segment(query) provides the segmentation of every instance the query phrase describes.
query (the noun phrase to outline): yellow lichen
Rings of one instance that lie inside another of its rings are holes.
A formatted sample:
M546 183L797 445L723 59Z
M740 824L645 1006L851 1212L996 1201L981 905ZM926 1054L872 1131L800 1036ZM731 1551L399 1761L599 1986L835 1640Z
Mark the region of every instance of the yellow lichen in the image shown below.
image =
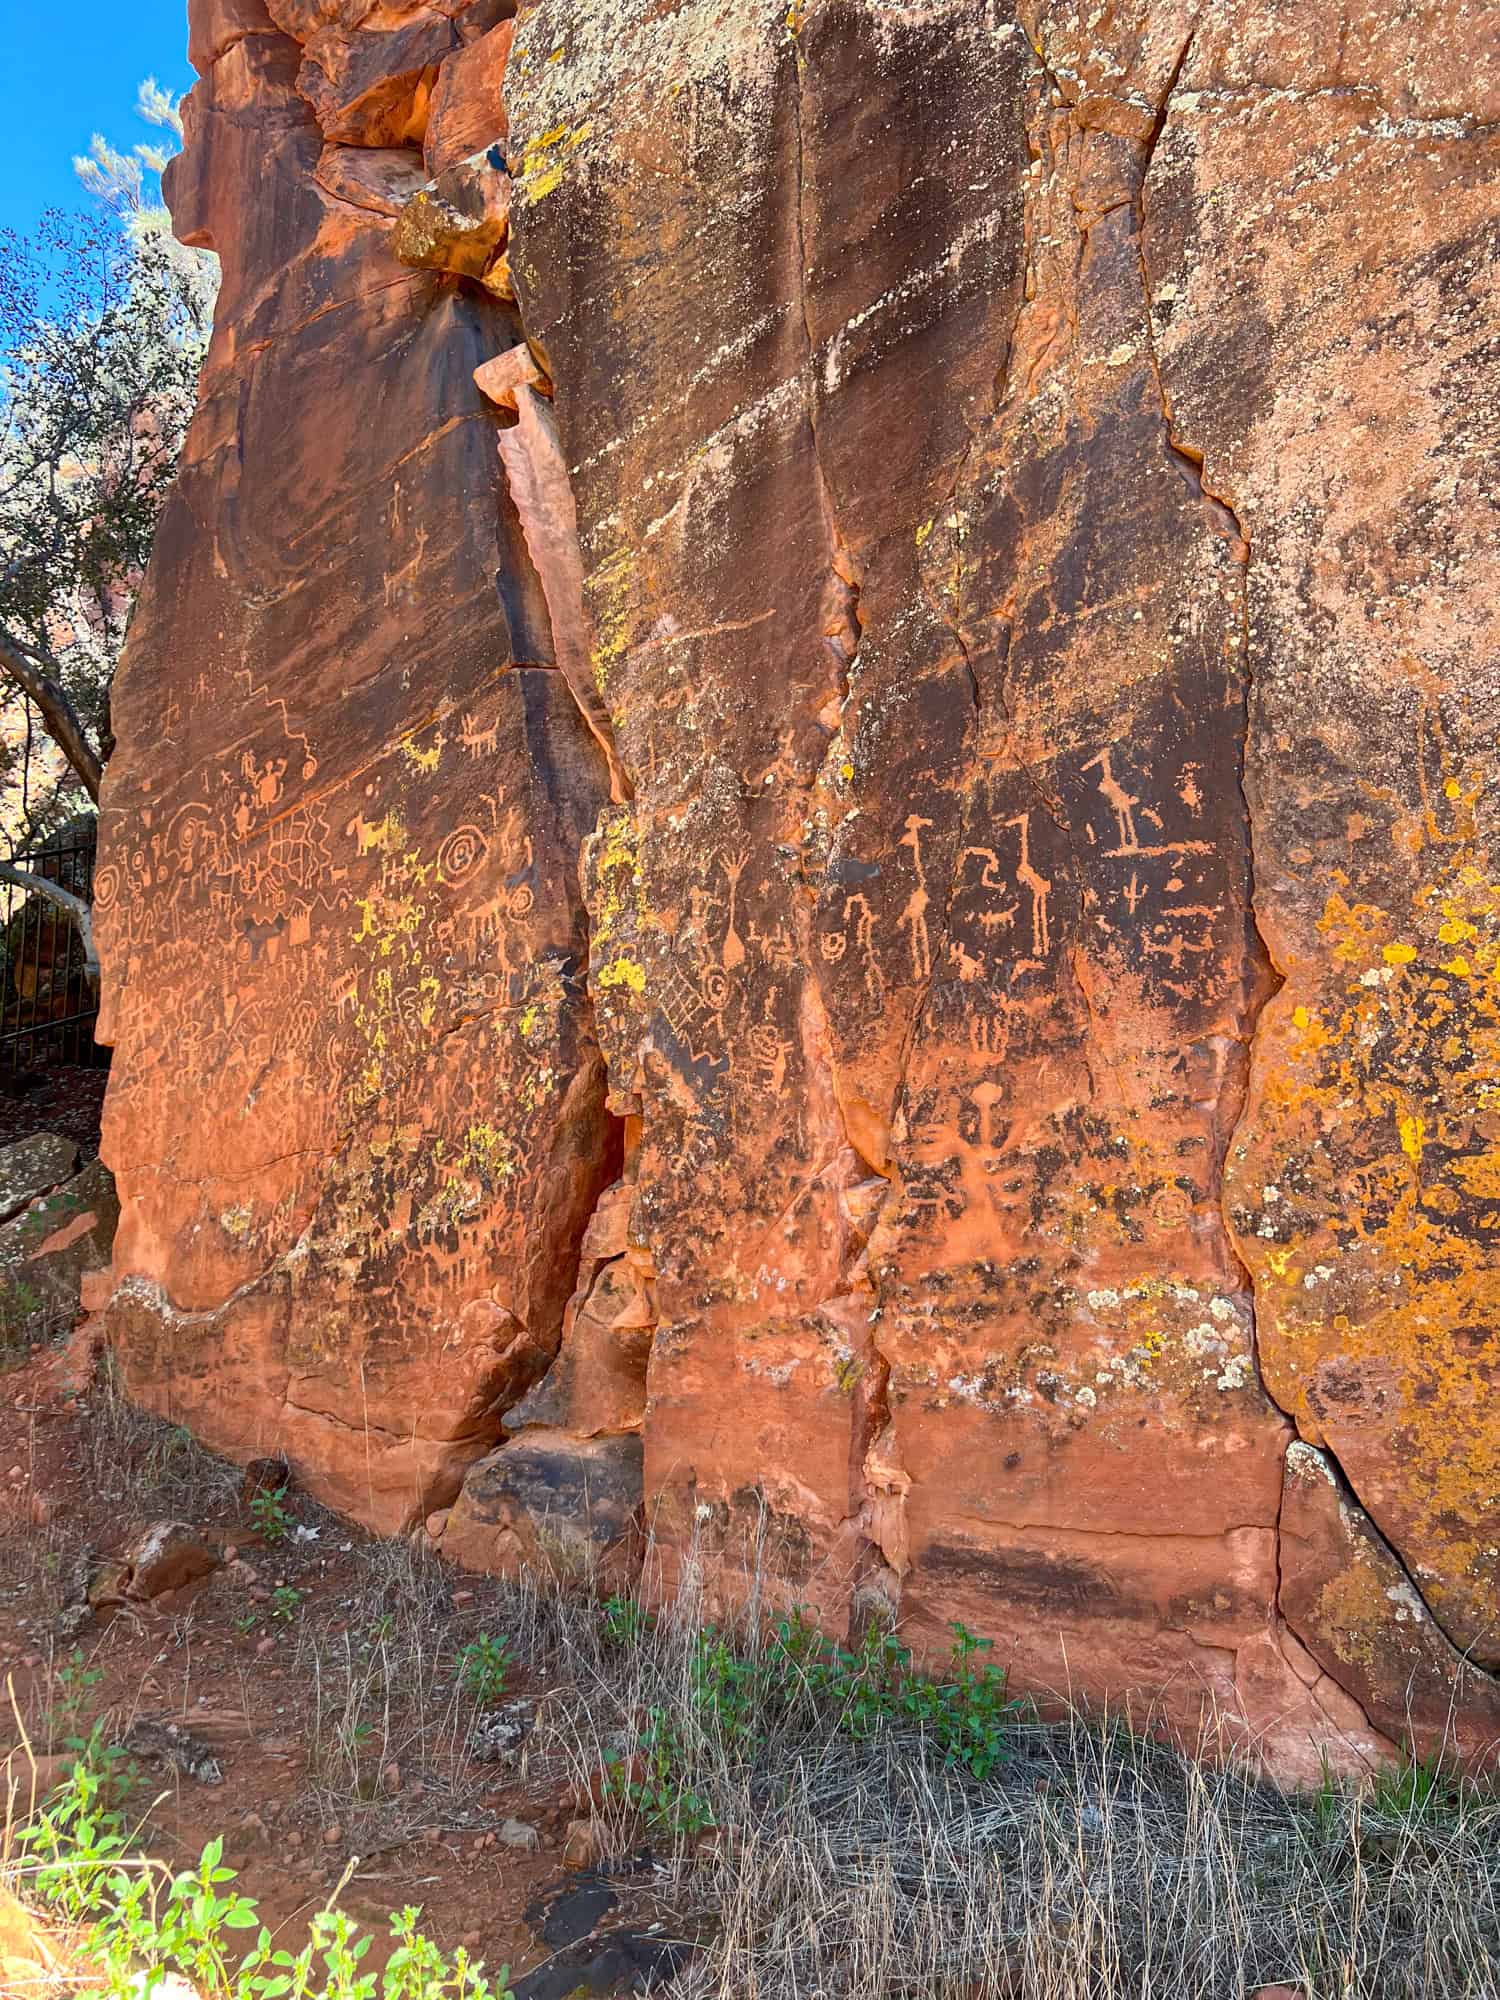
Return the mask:
M417 748L416 731L402 738L398 747L403 757L418 770L424 774L430 774L437 769L447 740L439 729L431 743L425 748Z
M630 550L619 549L592 570L586 584L592 620L597 636L591 659L593 676L600 693L606 693L608 678L614 666L627 653L629 642L631 580L636 566Z
M562 180L567 162L593 132L592 120L586 120L575 127L560 124L524 144L519 183L527 205L534 205L556 189Z
M1389 912L1333 892L1319 922L1328 955L1315 983L1301 967L1295 1005L1266 1019L1247 1148L1237 1148L1228 1200L1232 1214L1296 1165L1301 1211L1265 1206L1272 1227L1237 1231L1240 1253L1254 1273L1263 1368L1273 1392L1311 1437L1322 1424L1309 1400L1329 1362L1377 1381L1391 1450L1382 1472L1385 1518L1400 1549L1422 1568L1424 1594L1463 1633L1486 1623L1500 1571L1491 1497L1500 1489L1500 1414L1476 1332L1500 1319L1500 1276L1487 1235L1500 1217L1500 1132L1500 886L1475 840L1469 792L1445 783L1441 795L1457 805L1444 825L1433 812L1404 826L1427 861L1406 910Z
M646 981L645 969L637 962L627 957L620 957L599 972L596 983L602 989L626 988L638 995L644 993Z

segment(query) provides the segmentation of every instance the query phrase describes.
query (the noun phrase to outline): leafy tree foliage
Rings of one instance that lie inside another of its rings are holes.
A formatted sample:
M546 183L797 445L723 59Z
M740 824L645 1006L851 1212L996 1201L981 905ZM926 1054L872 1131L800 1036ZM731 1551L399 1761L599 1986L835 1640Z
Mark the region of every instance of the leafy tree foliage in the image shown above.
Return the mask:
M74 164L96 204L86 215L47 214L32 238L0 231L0 789L0 813L11 831L29 833L61 818L96 791L110 751L109 688L191 411L216 288L216 261L173 242L156 178L168 154L154 145L123 155L96 137L89 158ZM180 136L176 104L151 83L142 89L141 113ZM54 755L33 755L41 731L52 740Z

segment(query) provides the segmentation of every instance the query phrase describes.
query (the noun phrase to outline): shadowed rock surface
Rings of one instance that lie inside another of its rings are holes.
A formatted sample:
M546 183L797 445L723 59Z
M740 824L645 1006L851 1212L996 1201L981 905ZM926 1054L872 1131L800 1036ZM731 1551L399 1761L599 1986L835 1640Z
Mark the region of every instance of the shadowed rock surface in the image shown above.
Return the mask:
M169 188L179 234L220 249L226 277L202 400L118 685L97 894L113 1070L104 1147L123 1201L106 1324L135 1393L244 1457L284 1450L309 1489L387 1528L422 1520L465 1562L507 1564L564 1546L628 1566L649 1521L671 1571L689 1553L718 1594L807 1603L833 1628L881 1607L934 1649L961 1617L1028 1688L1159 1707L1190 1734L1204 1712L1290 1777L1445 1731L1477 1762L1500 1729L1500 1418L1495 1383L1500 1040L1493 750L1500 705L1481 505L1499 12L1435 34L1431 9L1137 1L1093 19L1065 4L534 5L195 1L189 143Z

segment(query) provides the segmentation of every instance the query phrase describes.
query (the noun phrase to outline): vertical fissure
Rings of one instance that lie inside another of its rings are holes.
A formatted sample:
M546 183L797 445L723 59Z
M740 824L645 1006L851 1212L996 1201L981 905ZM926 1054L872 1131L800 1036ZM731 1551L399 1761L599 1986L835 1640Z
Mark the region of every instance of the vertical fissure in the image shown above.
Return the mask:
M1251 643L1250 574L1255 549L1242 513L1230 495L1208 483L1205 449L1181 436L1156 342L1151 279L1147 249L1147 187L1149 175L1197 27L1186 36L1163 95L1145 149L1136 202L1136 245L1149 364L1160 406L1163 443L1169 459L1189 487L1238 572L1238 643L1240 691L1240 750L1236 768L1246 834L1247 868L1247 914L1264 970L1247 999L1238 1037L1244 1053L1222 1125L1223 1139L1216 1167L1225 1242L1239 1269L1249 1312L1252 1363L1262 1395L1287 1419L1289 1446L1299 1432L1294 1414L1279 1401L1269 1385L1263 1357L1261 1313L1253 1269L1245 1259L1225 1192L1227 1161L1242 1140L1251 1092L1251 1072L1264 1013L1286 982L1286 969L1277 962L1273 942L1257 908L1256 818L1249 777L1251 741L1255 723L1256 686ZM1283 1616L1285 1478L1274 1522L1277 1613ZM1398 1551L1385 1546L1435 1629L1449 1637ZM1320 1447L1331 1471L1352 1503L1363 1507L1349 1476L1325 1438Z

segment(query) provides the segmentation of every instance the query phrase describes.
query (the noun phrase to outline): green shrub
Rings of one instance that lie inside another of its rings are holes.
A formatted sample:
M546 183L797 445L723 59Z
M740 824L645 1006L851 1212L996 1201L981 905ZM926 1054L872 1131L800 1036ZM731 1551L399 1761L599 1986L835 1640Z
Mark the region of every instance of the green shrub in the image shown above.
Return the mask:
M77 2000L143 2000L166 1973L180 1973L210 2000L513 2000L506 1967L491 1981L462 1948L450 1960L416 1928L421 1909L409 1905L388 1920L397 1946L381 1975L360 1968L373 1940L334 1906L313 1916L303 1950L274 1949L255 1900L235 1890L236 1872L223 1864L222 1838L207 1843L196 1868L173 1874L132 1854L133 1834L111 1790L114 1778L108 1752L103 1770L94 1756L80 1757L69 1776L17 1838L31 1891L70 1921L89 1927L75 1950L97 1972L99 1983L82 1985Z
M287 1538L292 1524L285 1505L285 1487L274 1491L264 1490L256 1493L252 1499L250 1509L252 1520L257 1531L267 1544L279 1544Z
M487 1633L481 1633L477 1638L463 1647L459 1655L461 1684L480 1704L489 1704L498 1700L504 1693L511 1663L511 1649L507 1640L495 1638Z
M652 1628L653 1616L633 1599L615 1595L607 1599L602 1606L604 1635L607 1642L617 1647L624 1647L641 1639Z
M612 1761L607 1770L606 1790L637 1808L654 1831L669 1837L692 1839L716 1824L710 1800L688 1782L689 1759L682 1738L664 1709L651 1707L633 1756Z
M57 1690L51 1704L50 1724L53 1736L65 1739L69 1748L77 1747L71 1740L82 1727L83 1714L94 1689L104 1677L102 1670L88 1666L81 1648L75 1647L68 1659L53 1671Z
M983 1782L1008 1755L1008 1730L1030 1708L1007 1697L1005 1673L982 1658L992 1646L955 1623L949 1671L935 1678L915 1670L910 1652L893 1631L871 1624L856 1648L825 1640L800 1607L777 1621L760 1648L743 1649L727 1632L711 1624L694 1635L688 1657L685 1710L672 1714L658 1705L648 1709L632 1754L606 1758L605 1790L636 1807L656 1832L691 1838L716 1822L699 1775L719 1757L742 1769L779 1734L830 1726L857 1743L891 1730L913 1731L948 1764ZM604 1608L604 1636L615 1645L649 1631L645 1615L626 1600L612 1599Z

